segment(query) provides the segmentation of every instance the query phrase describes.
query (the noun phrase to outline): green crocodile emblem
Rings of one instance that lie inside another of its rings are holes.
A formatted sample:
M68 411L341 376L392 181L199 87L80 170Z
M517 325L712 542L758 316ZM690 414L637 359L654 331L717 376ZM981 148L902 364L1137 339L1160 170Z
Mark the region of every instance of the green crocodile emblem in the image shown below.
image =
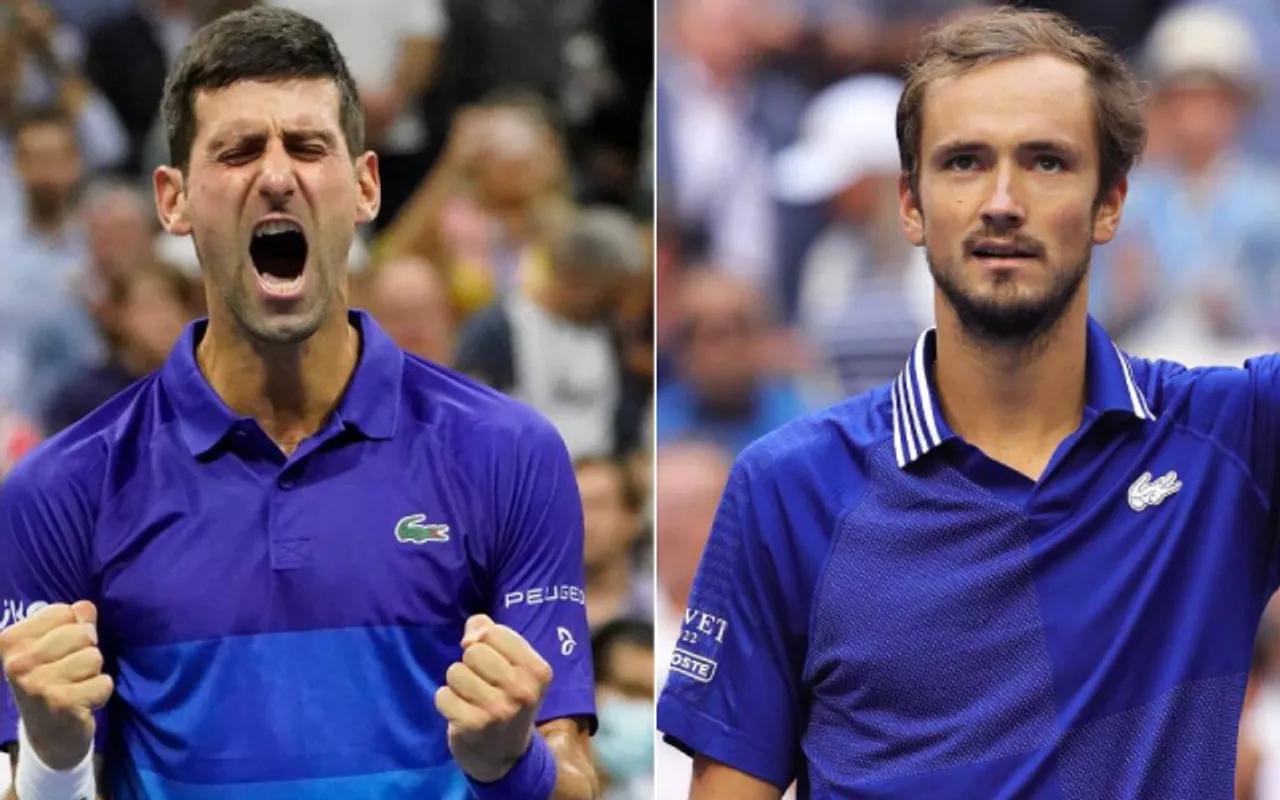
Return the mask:
M413 514L400 519L395 530L397 540L404 543L415 544L422 544L430 542L444 542L449 541L449 526L442 524L425 524L426 514Z

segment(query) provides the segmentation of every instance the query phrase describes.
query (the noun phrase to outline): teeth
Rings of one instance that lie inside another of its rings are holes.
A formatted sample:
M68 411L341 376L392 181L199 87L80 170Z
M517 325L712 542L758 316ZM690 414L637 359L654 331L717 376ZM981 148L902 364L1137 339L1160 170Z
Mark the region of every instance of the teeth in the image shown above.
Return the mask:
M254 230L254 237L256 237L292 232L302 233L300 227L297 223L287 220L273 220L261 224Z
M301 287L304 276L300 275L292 279L285 279L267 274L260 275L260 280L264 286L270 292L282 294L288 294L296 291Z

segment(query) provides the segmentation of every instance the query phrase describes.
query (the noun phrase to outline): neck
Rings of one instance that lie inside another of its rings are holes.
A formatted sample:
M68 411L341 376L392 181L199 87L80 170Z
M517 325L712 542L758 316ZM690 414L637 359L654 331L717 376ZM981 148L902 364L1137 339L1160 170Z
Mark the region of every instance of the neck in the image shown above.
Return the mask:
M198 364L215 392L234 413L255 419L267 435L289 454L304 440L318 431L337 404L356 366L359 348L359 336L348 322L345 306L337 307L317 332L306 341L291 345L265 345L251 341L224 316L211 313L207 330L197 349Z
M938 324L935 377L942 413L955 433L991 457L1037 480L1056 447L1081 424L1086 399L1087 311L1083 291L1055 326L1033 344L1007 347L977 340L966 332L949 306L940 300L937 305Z
M44 213L32 213L29 219L30 228L35 232L42 235L55 235L60 232L64 225L67 215L63 208L49 210Z

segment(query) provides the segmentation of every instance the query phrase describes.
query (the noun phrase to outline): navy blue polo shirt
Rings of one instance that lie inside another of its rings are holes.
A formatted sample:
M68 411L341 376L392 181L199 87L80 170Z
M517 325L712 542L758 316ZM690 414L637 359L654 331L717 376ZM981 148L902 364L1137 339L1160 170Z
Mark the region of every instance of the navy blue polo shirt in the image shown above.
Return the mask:
M13 620L42 603L88 599L99 605L101 646L117 689L99 727L115 800L239 800L466 797L465 779L447 751L446 723L433 704L449 666L460 658L464 623L471 614L486 613L528 638L555 671L538 720L595 714L583 581L582 509L569 456L555 429L531 409L450 371L403 354L366 314L351 312L362 341L359 363L338 407L321 429L287 458L253 420L233 415L212 390L194 360L204 321L189 328L164 367L27 457L0 493L0 593ZM17 719L7 695L0 713L0 740L14 739Z
M1087 406L1081 427L1063 442L1037 483L987 458L948 429L931 384L934 332L924 334L896 382L784 427L750 446L734 465L704 554L658 710L658 725L671 742L783 788L795 779L801 798L856 800L1098 800L1231 800L1237 728L1256 626L1276 583L1276 491L1280 386L1275 355L1249 361L1244 368L1192 369L1123 355L1092 320L1087 335Z

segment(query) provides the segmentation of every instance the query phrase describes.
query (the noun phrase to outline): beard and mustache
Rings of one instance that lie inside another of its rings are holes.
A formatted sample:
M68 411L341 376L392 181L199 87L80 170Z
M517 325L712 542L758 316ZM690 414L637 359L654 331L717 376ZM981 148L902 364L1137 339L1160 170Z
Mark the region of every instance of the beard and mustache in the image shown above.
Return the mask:
M935 283L954 310L964 332L977 343L1008 349L1029 350L1047 338L1080 292L1088 274L1092 251L1091 241L1077 258L1064 265L1047 265L1049 285L1034 294L1019 292L1012 278L999 282L992 291L980 293L964 285L962 271L966 268L963 263L940 264L926 247L926 260ZM1020 241L1016 244L1032 249L1043 257L1044 248L1032 240ZM964 253L972 253L971 240L966 240Z

